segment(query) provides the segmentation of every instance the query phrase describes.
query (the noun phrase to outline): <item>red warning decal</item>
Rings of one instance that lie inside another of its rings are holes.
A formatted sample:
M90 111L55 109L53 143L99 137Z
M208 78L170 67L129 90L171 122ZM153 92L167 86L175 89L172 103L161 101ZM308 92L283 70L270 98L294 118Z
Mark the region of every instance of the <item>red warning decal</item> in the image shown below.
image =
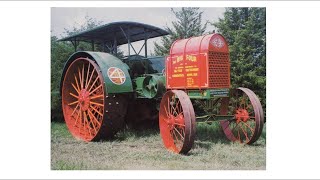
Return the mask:
M111 81L115 84L120 85L124 83L126 79L125 73L120 69L116 67L110 67L108 70L108 76Z

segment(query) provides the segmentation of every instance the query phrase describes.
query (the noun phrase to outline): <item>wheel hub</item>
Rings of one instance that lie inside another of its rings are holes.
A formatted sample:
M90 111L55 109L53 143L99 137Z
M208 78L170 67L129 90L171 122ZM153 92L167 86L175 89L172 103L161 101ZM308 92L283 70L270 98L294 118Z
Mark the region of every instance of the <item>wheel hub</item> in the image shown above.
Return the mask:
M173 115L169 115L171 116L168 118L168 126L170 129L171 131L173 129L175 121L175 117Z
M247 110L246 109L238 108L240 109L236 110L236 114L235 115L237 123L241 122L239 121L247 122L249 118L249 114Z
M168 119L168 125L170 129L173 129L175 125L183 125L184 123L184 119L182 115L176 116L170 115L170 117Z
M85 90L87 89L82 89L79 94L79 100L80 106L82 111L86 111L89 107L90 103L89 91Z

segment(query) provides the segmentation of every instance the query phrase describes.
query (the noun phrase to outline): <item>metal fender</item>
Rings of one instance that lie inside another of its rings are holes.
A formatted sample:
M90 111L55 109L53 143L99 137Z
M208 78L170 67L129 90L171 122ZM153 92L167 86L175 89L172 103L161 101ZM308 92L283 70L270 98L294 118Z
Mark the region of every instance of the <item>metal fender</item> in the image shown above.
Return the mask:
M99 52L85 51L80 51L71 55L65 64L63 71L62 76L61 82L63 82L63 78L69 65L75 60L80 57L87 58L92 60L97 63L103 76L105 87L108 93L124 93L133 92L132 81L129 74L128 69L129 71L129 67L118 58L115 56L108 53ZM60 82L60 94L62 85Z

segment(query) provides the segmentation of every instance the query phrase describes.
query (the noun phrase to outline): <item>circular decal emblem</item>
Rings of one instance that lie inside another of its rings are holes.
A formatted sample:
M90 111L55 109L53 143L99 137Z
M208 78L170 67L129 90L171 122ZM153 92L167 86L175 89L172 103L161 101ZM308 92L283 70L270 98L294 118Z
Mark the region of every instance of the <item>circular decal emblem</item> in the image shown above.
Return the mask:
M225 45L224 41L220 38L218 37L216 37L211 41L213 46L217 48L221 48Z
M120 85L124 83L126 79L125 73L120 69L116 67L110 67L108 70L108 76L111 81L115 84Z

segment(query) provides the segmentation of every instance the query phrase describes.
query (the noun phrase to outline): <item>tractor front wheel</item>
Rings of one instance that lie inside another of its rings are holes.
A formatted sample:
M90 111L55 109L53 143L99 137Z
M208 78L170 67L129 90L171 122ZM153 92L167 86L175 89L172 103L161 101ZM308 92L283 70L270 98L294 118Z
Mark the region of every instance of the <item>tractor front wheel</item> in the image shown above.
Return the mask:
M232 141L236 141L241 143L250 144L254 143L260 136L262 132L264 124L264 116L261 104L259 99L254 92L249 89L245 88L238 88L235 93L233 98L222 98L221 102L220 113L222 115L227 115L229 110L229 115L234 115L234 119L230 120L221 121L220 123L225 134L228 139Z
M170 90L165 93L160 103L159 120L160 133L165 147L169 150L176 153L185 154L192 148L194 141L195 133L196 129L195 116L194 110L191 102L188 96L184 91L178 90Z

